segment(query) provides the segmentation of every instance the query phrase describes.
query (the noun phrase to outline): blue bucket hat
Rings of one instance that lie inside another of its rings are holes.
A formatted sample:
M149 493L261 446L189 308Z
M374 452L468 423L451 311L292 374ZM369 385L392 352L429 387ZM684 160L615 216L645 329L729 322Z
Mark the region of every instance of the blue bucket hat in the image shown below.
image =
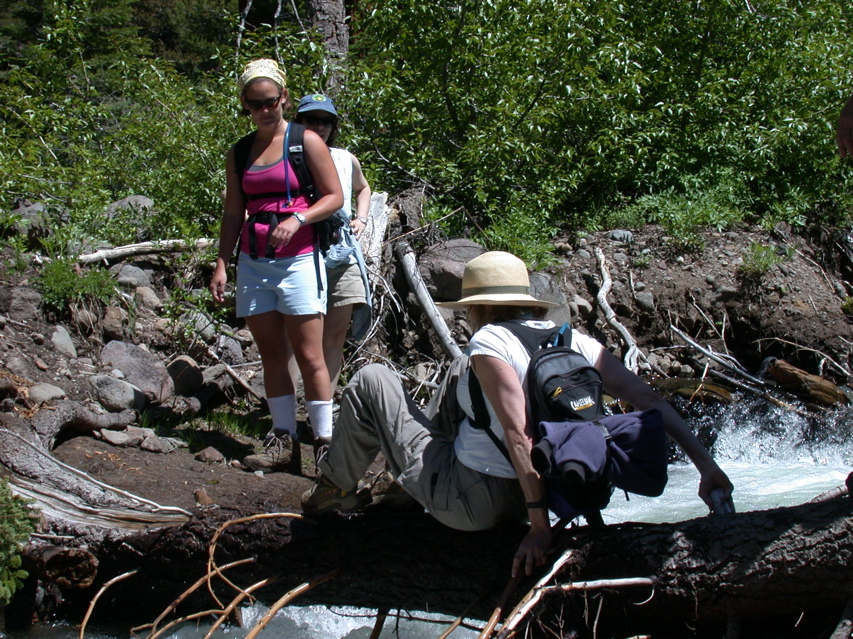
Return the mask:
M337 117L338 115L332 100L322 94L315 93L304 96L300 101L297 109L297 113L302 113L319 110L327 112Z

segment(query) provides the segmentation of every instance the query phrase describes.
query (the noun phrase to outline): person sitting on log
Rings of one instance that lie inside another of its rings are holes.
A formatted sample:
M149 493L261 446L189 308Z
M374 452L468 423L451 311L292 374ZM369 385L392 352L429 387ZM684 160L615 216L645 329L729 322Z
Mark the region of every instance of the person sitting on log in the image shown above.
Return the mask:
M532 430L527 418L524 380L530 358L527 348L507 329L494 323L507 320L522 320L524 325L551 329L555 324L541 319L552 304L529 295L529 276L523 261L506 252L487 252L468 262L463 273L461 300L441 305L467 310L469 323L475 331L465 355L453 362L446 378L424 412L408 396L394 373L382 364L371 364L358 371L342 393L340 416L328 450L318 465L320 473L316 484L302 495L303 510L309 515L335 511L350 512L367 505L370 493L358 490L358 483L381 449L397 483L440 522L455 529L473 531L489 529L503 522L530 522L530 528L514 556L511 574L531 574L534 567L543 565L552 539L543 479L531 464ZM605 391L639 409L659 409L666 430L692 461L701 474L699 496L712 507L712 490L721 489L723 499L729 499L734 486L676 411L643 381L627 369L596 340L573 329L571 343L601 374ZM471 426L474 416L468 382L469 362L481 385L491 420L491 429L504 443L511 457L509 462L485 433ZM448 423L446 407L456 399L464 415L460 422ZM455 397L448 395L448 389L455 388Z

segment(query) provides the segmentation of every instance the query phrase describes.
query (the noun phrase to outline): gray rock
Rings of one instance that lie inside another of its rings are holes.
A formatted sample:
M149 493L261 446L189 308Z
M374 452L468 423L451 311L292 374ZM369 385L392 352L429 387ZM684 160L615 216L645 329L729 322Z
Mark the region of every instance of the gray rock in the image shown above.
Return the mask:
M646 285L643 281L639 281L634 284L634 290L638 292L642 292L646 289Z
M143 442L143 437L137 434L132 434L125 431L115 431L103 429L99 433L100 437L112 445L123 447L138 446Z
M28 287L18 286L12 290L7 314L10 319L20 322L29 323L33 323L41 319L40 307L42 298L38 291Z
M651 292L643 291L637 293L635 296L635 301L640 309L648 313L653 313L656 309L653 295Z
M144 308L155 312L161 310L163 306L162 302L154 291L149 286L139 286L135 292L135 300L138 307Z
M101 322L104 340L108 342L112 340L121 340L124 335L124 326L127 316L126 312L122 309L115 306L107 307Z
M167 439L161 438L155 435L152 435L144 439L140 445L140 448L149 452L159 453L163 454L171 452L176 449L175 444Z
M226 335L219 335L216 339L216 349L223 362L232 365L238 365L244 362L243 350L238 341L233 338Z
M142 439L152 436L157 436L153 429L144 427L129 426L124 430L128 433L134 436L138 436Z
M212 342L217 334L217 326L213 320L208 316L200 312L194 311L182 315L180 320L184 325L192 327L202 338L207 343Z
M73 342L69 333L63 326L56 326L51 336L51 341L56 350L60 353L68 357L75 358L77 357L77 352Z
M165 366L157 357L135 345L115 340L108 343L102 350L101 358L104 363L121 370L127 380L141 390L149 400L159 403L163 402L174 394L174 384Z
M195 459L202 462L211 464L216 463L223 463L225 459L224 455L214 447L210 446L200 451L195 455Z
M117 379L108 375L96 375L89 378L89 382L95 392L97 400L103 407L112 412L119 412L127 409L142 410L145 406L146 401L144 393L140 389L125 381Z
M60 399L68 395L63 389L48 383L40 383L32 386L28 389L28 396L30 400L38 404L42 404L56 399Z
M584 249L579 249L576 254L580 258L585 259L589 259L593 256L592 255L588 250Z
M554 322L559 326L566 322L571 323L571 311L569 301L564 293L551 275L543 272L530 273L530 294L535 298L558 304L560 306L548 310L546 318Z
M587 300L579 295L575 295L573 302L577 309L578 314L585 319L590 318L594 312L594 308L592 304Z
M455 239L429 247L423 252L418 260L418 269L431 296L437 301L455 301L461 297L461 282L465 265L469 261L485 252L484 248L480 245L471 241L462 239Z
M45 211L45 206L41 203L36 203L31 205L17 208L12 213L15 218L15 222L12 226L12 230L19 235L25 236L30 240L52 236L54 225L50 224L49 216Z
M619 242L628 243L633 242L633 235L631 231L627 230L619 229L611 230L608 236L611 240Z
M139 267L128 264L115 265L110 270L115 274L118 285L133 289L143 286L150 286L151 282L147 273Z
M5 360L4 362L6 369L13 374L25 378L31 378L33 371L31 366L31 362L17 355L12 355Z
M196 361L188 356L179 356L168 365L167 370L174 383L175 394L182 396L192 396L200 390L204 382L204 377L202 372Z

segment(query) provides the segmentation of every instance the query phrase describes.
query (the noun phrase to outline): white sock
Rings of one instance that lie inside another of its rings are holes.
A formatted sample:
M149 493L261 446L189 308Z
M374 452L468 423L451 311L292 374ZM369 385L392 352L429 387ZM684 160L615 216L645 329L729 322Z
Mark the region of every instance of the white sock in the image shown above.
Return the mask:
M310 422L315 438L319 437L329 439L331 438L333 429L333 421L332 417L333 411L332 400L326 400L324 401L316 400L306 401L306 406Z
M272 418L274 430L278 432L288 432L294 439L296 436L296 417L295 413L296 405L296 395L285 395L266 399Z

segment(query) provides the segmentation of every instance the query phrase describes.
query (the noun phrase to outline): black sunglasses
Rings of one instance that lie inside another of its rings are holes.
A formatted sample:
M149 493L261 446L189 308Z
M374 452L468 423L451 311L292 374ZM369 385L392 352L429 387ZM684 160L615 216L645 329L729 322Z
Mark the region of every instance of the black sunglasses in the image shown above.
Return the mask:
M251 110L260 110L264 108L273 108L277 106L283 96L280 93L278 96L269 98L264 100L255 100L245 99L246 106Z
M302 115L301 118L306 124L314 126L321 126L332 127L337 124L337 119L333 118L323 118L318 116L306 115Z

